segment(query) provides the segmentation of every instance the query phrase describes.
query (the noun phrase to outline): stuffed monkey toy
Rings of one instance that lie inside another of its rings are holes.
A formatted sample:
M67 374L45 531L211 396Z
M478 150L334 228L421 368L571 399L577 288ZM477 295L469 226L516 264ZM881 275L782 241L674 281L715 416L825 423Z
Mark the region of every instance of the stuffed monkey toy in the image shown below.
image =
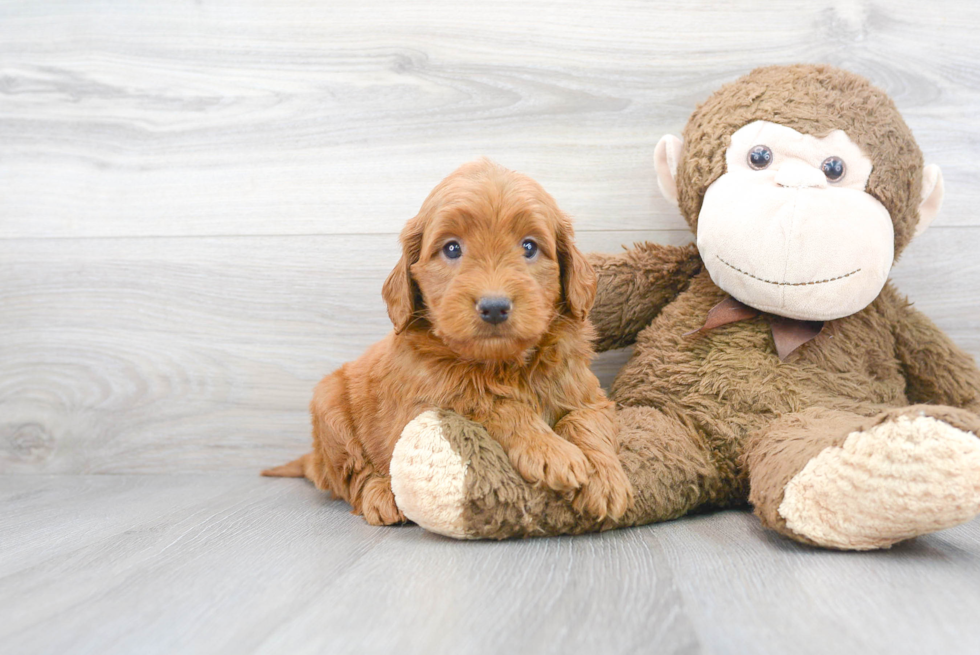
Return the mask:
M676 203L696 236L696 248L641 244L619 255L593 255L600 290L591 315L600 351L636 343L633 355L615 380L610 394L619 406L620 458L635 490L635 504L617 523L576 513L570 498L523 481L502 450L481 427L449 412L426 412L406 427L391 463L392 488L403 514L426 529L457 538L498 538L576 533L669 520L694 510L751 504L763 525L802 543L836 549L870 550L967 521L980 513L980 378L974 361L892 287L887 278L895 257L936 217L944 192L939 168L925 165L910 131L889 97L859 76L832 67L799 65L761 68L720 89L693 112L681 139L664 136L654 154L662 194Z

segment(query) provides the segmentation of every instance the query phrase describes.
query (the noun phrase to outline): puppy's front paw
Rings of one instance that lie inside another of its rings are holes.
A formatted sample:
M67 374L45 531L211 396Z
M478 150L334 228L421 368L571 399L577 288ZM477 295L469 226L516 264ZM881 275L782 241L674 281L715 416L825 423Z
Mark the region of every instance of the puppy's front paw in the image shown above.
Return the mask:
M508 454L514 467L527 481L534 483L539 482L556 491L568 491L579 489L587 480L591 471L591 465L580 448L553 434L542 434L530 438L518 445L513 446Z
M390 525L406 522L406 517L397 506L390 484L390 478L378 476L370 478L365 485L362 497L360 510L368 524L379 526Z
M591 459L594 472L573 499L574 510L601 520L607 518L619 520L633 504L633 488L617 458L601 453L595 453Z

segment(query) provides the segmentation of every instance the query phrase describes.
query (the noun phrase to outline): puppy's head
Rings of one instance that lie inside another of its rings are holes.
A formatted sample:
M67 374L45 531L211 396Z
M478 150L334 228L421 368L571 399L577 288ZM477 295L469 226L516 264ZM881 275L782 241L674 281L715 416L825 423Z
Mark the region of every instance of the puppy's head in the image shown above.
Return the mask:
M505 360L515 358L539 342L559 316L584 322L594 300L596 283L594 271L574 244L571 223L537 182L484 159L464 165L439 184L426 199L418 215L407 224L401 236L403 256L385 282L383 295L397 333L415 326L429 329L461 357L479 360Z

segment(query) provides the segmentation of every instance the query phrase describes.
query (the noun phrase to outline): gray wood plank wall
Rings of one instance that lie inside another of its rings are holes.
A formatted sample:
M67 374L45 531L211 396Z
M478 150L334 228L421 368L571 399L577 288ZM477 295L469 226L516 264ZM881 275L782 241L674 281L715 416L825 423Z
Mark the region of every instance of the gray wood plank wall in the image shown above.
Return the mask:
M829 2L824 0L721 2L327 2L296 0L269 2L0 1L0 473L150 473L253 470L301 452L308 442L307 402L314 382L390 329L379 294L382 280L397 258L396 233L435 183L462 162L483 154L538 178L575 219L585 249L611 251L637 240L687 241L686 225L656 190L652 154L658 138L679 132L693 107L719 85L759 65L800 61L835 63L867 76L894 96L927 157L944 169L948 199L936 224L909 248L893 274L901 288L974 356L980 355L980 223L975 210L980 204L980 4L953 1ZM607 381L624 357L606 356L598 366Z

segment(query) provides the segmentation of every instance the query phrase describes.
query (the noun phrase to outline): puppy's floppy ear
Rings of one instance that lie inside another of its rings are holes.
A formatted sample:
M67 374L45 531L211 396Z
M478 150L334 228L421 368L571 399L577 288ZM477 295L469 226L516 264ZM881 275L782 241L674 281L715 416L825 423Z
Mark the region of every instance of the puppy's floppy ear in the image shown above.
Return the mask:
M577 320L584 320L591 309L595 299L597 287L597 278L594 270L584 255L574 244L574 232L569 219L560 213L557 222L556 237L557 255L560 269L564 308L567 313Z
M382 295L396 333L400 333L406 329L422 306L421 293L411 276L410 268L419 259L425 223L420 213L407 223L400 236L403 254L383 284Z

